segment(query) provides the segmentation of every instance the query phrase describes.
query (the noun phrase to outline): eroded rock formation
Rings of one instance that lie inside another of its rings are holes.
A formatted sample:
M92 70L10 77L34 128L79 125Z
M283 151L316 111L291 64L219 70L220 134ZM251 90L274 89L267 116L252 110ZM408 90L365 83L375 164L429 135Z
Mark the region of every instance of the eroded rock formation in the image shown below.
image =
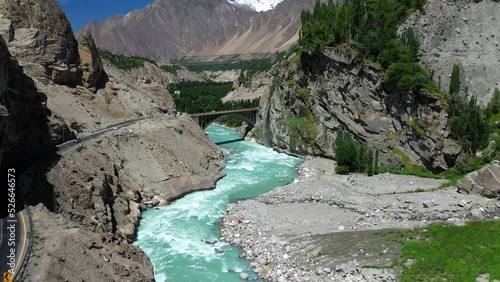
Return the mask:
M91 34L87 32L80 37L78 48L79 54L81 61L81 67L83 72L82 79L83 85L88 88L92 88L94 91L98 88L102 88L103 85L106 81L106 75L103 69L103 64L102 60L99 55L98 50L93 39Z
M274 69L277 77L273 86L273 91L261 114L263 118L263 128L269 132L271 144L294 153L333 157L335 139L339 130L348 130L360 142L381 150L383 162L393 162L397 167L407 157L415 163L419 163L435 171L441 171L453 166L460 153L460 147L448 138L447 123L447 111L440 96L425 92L403 92L387 88L383 83L383 70L372 65L364 63L355 56L350 49L329 49L322 52L315 52L304 54L299 58L294 54Z
M4 40L0 37L0 109L2 113L0 117L0 165L7 165L21 162L43 152L50 150L52 147L52 141L49 134L46 104L46 96L38 92L32 79L26 76L16 60L12 58L6 45Z
M47 0L43 1L31 0L0 0L0 14L4 18L3 23L7 19L11 21L12 28L7 24L3 24L2 34L9 38L8 44L12 54L24 66L26 71L30 76L43 77L47 78L58 84L73 85L80 83L81 77L81 69L78 67L79 63L78 44L75 38L70 24L64 13L60 8L55 0Z

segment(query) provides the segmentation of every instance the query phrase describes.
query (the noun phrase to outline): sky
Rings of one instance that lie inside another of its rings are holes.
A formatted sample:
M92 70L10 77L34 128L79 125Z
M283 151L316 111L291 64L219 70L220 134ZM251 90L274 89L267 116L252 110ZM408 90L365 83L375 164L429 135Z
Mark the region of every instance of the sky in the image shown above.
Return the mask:
M74 31L78 30L91 20L101 21L111 16L119 14L125 14L136 9L142 8L153 2L153 0L57 0L57 1L68 17L71 22Z

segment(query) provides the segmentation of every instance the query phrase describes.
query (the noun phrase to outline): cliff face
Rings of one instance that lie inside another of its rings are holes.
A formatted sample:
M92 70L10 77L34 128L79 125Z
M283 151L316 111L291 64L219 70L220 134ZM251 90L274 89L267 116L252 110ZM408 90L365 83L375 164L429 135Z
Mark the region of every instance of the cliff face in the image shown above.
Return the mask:
M349 49L329 49L322 52L303 54L300 59L296 55L292 55L275 68L276 76L272 92L262 112L264 133L268 135L268 140L273 145L294 153L333 157L335 140L338 130L346 130L352 133L356 139L372 148L380 148L382 161L399 165L403 160L403 155L408 156L413 162L422 164L435 171L441 171L453 166L460 152L460 147L447 138L447 114L440 98L430 93L421 93L401 92L385 88L383 84L383 71L357 59Z
M51 139L47 123L46 97L35 89L33 80L24 74L18 63L10 54L4 40L0 37L0 145L0 165L5 166L12 164L21 162L33 156L51 149Z
M43 1L31 0L0 0L0 15L4 22L10 21L10 24L3 25L9 30L2 30L2 34L7 35L5 39L13 56L20 61L20 64L24 66L26 71L30 76L45 77L59 84L65 84L72 85L79 84L81 79L81 69L78 67L79 63L78 44L74 36L69 22L55 0L47 0Z
M450 1L428 0L423 12L418 12L411 16L400 28L405 29L409 27L414 28L421 43L421 61L432 70L436 82L440 77L442 89L447 91L449 87L450 75L454 64L459 64L461 71L462 94L477 96L480 103L486 105L490 99L495 87L500 87L500 70L498 66L500 59L500 53L498 33L500 29L500 22L498 16L500 12L500 2L495 0L462 0Z

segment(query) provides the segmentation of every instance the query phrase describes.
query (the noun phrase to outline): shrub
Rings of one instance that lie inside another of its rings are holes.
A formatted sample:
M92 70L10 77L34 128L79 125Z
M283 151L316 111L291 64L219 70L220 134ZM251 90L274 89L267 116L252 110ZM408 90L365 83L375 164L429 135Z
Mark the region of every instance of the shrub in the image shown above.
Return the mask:
M406 63L398 62L400 63L395 63L390 66L389 67L386 73L386 80L388 84L400 90L417 90L425 86L430 80L430 75L423 67L416 63Z
M145 62L149 62L154 63L154 61L150 59L142 57L136 56L129 57L121 55L114 54L108 51L102 50L98 50L99 55L100 57L109 61L114 65L120 69L125 70L129 70L140 66Z
M414 58L409 48L400 41L396 39L391 39L385 46L384 50L379 54L378 59L381 65L386 69L392 64L398 62L406 63L410 63L414 61Z

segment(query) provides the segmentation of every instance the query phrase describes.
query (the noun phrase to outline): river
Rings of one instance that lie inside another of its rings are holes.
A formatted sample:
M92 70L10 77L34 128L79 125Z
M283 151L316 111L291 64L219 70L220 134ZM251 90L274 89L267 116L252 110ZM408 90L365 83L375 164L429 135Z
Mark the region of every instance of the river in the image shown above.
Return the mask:
M218 225L221 216L226 210L228 203L247 198L252 198L278 187L292 182L297 175L297 167L303 160L275 152L271 149L251 142L242 141L222 146L232 150L231 154L226 156L226 166L223 171L228 175L217 183L216 190L197 192L188 195L168 206L146 210L142 215L135 244L145 251L154 265L156 281L179 281L183 282L206 281L240 281L240 271L249 274L251 280L257 276L249 269L249 260L239 258L241 250L223 241L219 242L220 232ZM218 142L235 139L239 137L235 131L217 126L208 126L207 131L214 142ZM216 241L216 244L207 244L202 240Z

